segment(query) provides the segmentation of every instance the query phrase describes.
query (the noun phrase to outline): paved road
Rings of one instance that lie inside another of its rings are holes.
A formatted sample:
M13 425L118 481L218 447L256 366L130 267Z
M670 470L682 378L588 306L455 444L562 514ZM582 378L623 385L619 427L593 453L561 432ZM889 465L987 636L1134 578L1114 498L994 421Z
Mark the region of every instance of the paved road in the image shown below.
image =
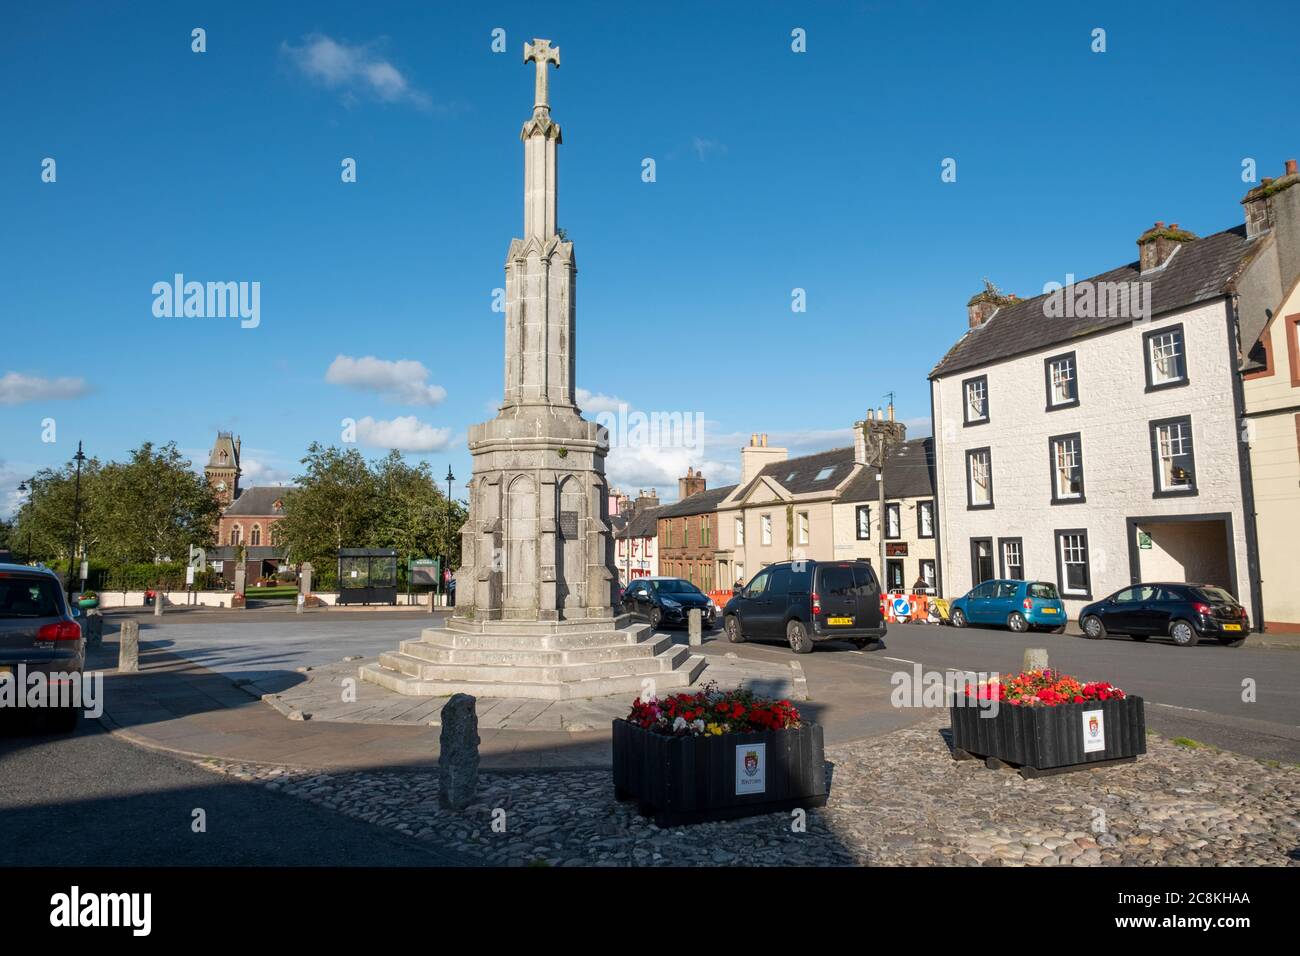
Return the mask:
M113 738L91 721L83 721L80 731L72 736L23 736L6 724L0 736L0 866L182 866L195 865L428 866L464 863L461 858L439 852L422 843L300 800L212 773L180 759L136 747ZM206 810L206 834L191 831L194 809Z
M1300 761L1300 650L1202 645L1182 649L1158 640L1140 643L1122 637L1100 642L1067 635L1041 634L1019 635L1003 630L969 628L962 630L922 625L891 625L885 650L861 652L837 643L822 646L800 658L812 691L829 680L844 683L844 669L858 670L864 687L872 687L899 671L911 672L917 662L925 669L1019 672L1025 647L1047 648L1051 665L1081 678L1109 681L1147 700L1148 727L1167 736L1180 736L1265 759ZM742 652L770 659L788 658L791 652L781 644L744 644ZM1243 701L1243 680L1255 681L1256 702Z
M373 657L396 648L399 641L418 638L423 628L436 625L446 619L446 612L398 611L334 611L297 614L292 611L274 608L243 611L210 610L171 612L158 619L147 613L128 615L140 623L143 645L168 650L233 679L249 678L265 691L277 692L298 681L297 668L323 666L351 656ZM113 614L106 618L106 635L116 633L125 614Z

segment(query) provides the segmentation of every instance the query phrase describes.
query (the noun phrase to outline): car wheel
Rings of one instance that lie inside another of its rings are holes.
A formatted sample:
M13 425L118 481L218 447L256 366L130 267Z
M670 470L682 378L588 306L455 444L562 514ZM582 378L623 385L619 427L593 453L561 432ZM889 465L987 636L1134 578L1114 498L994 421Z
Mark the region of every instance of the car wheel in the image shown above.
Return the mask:
M1177 620L1171 625L1170 636L1176 646L1183 647L1191 646L1197 644L1197 635L1191 624L1184 620Z
M745 639L740 623L736 615L732 614L725 618L724 628L728 641L732 643L743 643Z
M1010 630L1018 633L1022 633L1028 631L1028 623L1024 616L1019 612L1012 612L1007 619L1007 624Z
M965 628L968 622L964 613L961 609L954 609L950 615L953 626L957 628Z
M650 625L653 630L658 630L662 621L663 616L662 609L655 607L651 609L648 617Z
M1082 621L1082 628L1085 636L1090 639L1097 640L1104 640L1107 636L1106 628L1100 618L1094 615L1090 615Z
M795 653L802 654L810 653L813 649L813 643L803 622L796 620L791 620L787 626L787 639L791 648Z

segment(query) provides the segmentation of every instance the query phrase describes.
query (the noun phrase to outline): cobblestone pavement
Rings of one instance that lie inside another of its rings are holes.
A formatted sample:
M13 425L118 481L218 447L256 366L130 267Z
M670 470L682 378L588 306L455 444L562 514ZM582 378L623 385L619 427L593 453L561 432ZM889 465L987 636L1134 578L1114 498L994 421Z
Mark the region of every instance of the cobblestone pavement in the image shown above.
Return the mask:
M437 772L385 771L319 774L255 765L200 761L209 769L304 798L339 812L458 850L494 865L638 866L643 865L1300 865L1300 768L1207 749L1191 749L1151 735L1148 754L1133 764L1027 780L1012 772L990 770L978 761L953 761L940 731L948 721L938 717L915 726L867 740L826 748L832 771L831 800L825 808L808 812L806 830L798 832L793 814L780 814L662 830L614 799L609 771L560 771L481 774L479 801L462 814L438 808ZM504 833L493 830L494 817L505 824Z
M356 656L324 666L299 668L308 679L279 693L262 693L262 700L290 719L343 722L439 726L441 709L450 698L407 696L359 679L359 667L378 659ZM608 697L556 701L479 697L475 706L481 729L584 732L607 729L613 719L627 715L632 695L621 694ZM746 687L765 697L807 700L807 680L798 661L778 663L742 659L735 653L710 655L696 688L712 681L723 687ZM244 682L252 690L258 685Z

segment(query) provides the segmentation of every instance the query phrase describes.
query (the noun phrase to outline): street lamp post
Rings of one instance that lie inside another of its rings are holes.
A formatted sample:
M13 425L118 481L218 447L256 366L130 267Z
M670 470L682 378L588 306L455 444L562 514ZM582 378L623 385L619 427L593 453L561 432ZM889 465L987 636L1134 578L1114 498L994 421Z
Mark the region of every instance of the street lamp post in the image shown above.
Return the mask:
M452 558L452 484L455 478L449 463L446 479L448 487L447 492L447 534L445 551L444 576L444 593L445 603L449 603L450 582L450 566Z
M19 484L19 493L28 493L28 505L31 505L35 490L35 486L36 478L34 477ZM29 512L27 526L27 546L24 553L24 562L30 564L31 562L31 544L32 540L31 515Z
M67 597L70 605L72 599L78 537L80 506L80 477L82 464L86 459L82 447L82 442L79 441L78 450L74 458L76 462L76 475L74 497L74 510L70 551L70 559L67 583Z

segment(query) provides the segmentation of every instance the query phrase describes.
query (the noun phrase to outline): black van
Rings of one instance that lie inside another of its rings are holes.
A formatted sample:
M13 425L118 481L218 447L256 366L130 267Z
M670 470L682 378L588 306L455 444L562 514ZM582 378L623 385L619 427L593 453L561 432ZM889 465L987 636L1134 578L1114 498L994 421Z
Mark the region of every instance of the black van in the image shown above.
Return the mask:
M723 610L724 629L730 642L737 643L747 640L786 640L796 653L809 653L817 641L847 639L861 648L884 639L886 628L880 605L880 585L869 562L860 559L853 561L825 561L801 560L776 563L762 569L732 597Z

